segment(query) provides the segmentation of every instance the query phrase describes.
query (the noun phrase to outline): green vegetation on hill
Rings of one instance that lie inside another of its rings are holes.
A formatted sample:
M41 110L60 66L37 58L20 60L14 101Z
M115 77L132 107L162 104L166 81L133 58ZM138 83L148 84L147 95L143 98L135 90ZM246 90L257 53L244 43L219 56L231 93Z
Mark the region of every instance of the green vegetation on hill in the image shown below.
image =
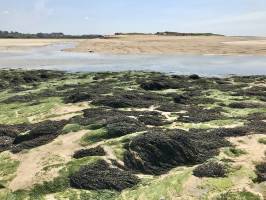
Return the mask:
M104 36L100 35L66 35L62 33L38 33L36 34L22 33L11 31L12 32L4 31L0 31L0 38L7 38L30 39L88 39L101 38Z

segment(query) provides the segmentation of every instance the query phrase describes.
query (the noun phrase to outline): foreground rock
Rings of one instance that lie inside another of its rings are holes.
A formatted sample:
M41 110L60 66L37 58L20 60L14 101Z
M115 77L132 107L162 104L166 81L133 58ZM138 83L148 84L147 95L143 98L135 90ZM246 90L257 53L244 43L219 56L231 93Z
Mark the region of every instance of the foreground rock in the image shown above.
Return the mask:
M193 171L193 175L197 176L198 177L225 177L227 172L227 167L223 164L221 162L215 161L210 161L208 162L203 164L196 167Z
M256 168L256 173L257 177L256 181L260 183L266 181L266 162L264 162L262 163L257 165Z
M137 184L140 180L129 172L120 170L121 169L115 168L111 168L105 161L101 160L96 163L97 164L82 167L79 171L70 177L70 186L79 189L96 190L107 189L121 191L124 189L132 187Z
M186 165L192 165L203 162L212 157L218 154L218 149L221 147L231 145L226 140L219 136L215 134L207 133L189 133L184 131L178 130L166 132L160 131L153 132L151 131L139 136L135 137L132 141L128 143L126 152L124 156L124 161L126 166L130 169L147 174L153 174L158 175L163 174L173 168L177 166Z

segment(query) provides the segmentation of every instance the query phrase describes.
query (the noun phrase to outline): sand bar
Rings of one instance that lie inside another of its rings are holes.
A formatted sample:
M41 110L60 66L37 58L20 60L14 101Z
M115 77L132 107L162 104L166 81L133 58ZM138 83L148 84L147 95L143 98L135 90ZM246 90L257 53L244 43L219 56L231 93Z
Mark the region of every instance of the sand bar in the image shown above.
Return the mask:
M76 47L72 49L68 49L68 51L79 52L111 53L116 54L201 54L232 55L266 55L266 38L248 37L235 37L213 36L167 36L145 35L124 35L122 36L111 36L107 39L95 39L85 40L79 43Z

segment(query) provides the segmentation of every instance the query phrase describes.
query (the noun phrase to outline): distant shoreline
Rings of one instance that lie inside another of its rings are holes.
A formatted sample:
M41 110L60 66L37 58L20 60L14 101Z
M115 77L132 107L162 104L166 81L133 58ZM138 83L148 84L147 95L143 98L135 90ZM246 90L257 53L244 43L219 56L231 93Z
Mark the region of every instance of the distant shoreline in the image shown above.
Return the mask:
M176 36L154 35L117 35L102 39L96 39L84 40L78 43L76 47L71 49L67 49L66 51L77 52L97 53L118 54L183 54L204 55L208 54L219 55L266 55L266 38L256 37L240 37L218 36Z
M87 39L9 39L0 39L0 51L4 52L15 51L22 51L37 47L63 43L76 43L75 47L68 49L64 49L63 51L88 53L113 54L119 55L136 54L173 55L171 54L197 55L257 55L266 56L266 38L260 37L252 37L208 36L176 36L154 35L110 35L103 38Z

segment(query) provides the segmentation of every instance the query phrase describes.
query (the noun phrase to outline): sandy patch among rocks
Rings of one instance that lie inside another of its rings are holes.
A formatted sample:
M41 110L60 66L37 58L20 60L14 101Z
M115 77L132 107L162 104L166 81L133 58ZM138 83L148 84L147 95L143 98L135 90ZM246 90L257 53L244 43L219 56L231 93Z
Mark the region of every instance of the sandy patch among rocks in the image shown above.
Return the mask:
M59 169L53 169L51 173L44 177L36 175L40 175L42 170L46 164L51 165L59 164L61 163L65 163L71 160L73 152L81 148L79 141L81 137L85 135L88 132L84 130L74 133L70 133L65 135L61 135L52 142L46 145L44 145L26 152L13 155L13 158L19 160L20 164L17 171L17 175L12 181L8 187L13 191L21 189L25 189L30 187L35 184L44 181L51 180L56 176Z

